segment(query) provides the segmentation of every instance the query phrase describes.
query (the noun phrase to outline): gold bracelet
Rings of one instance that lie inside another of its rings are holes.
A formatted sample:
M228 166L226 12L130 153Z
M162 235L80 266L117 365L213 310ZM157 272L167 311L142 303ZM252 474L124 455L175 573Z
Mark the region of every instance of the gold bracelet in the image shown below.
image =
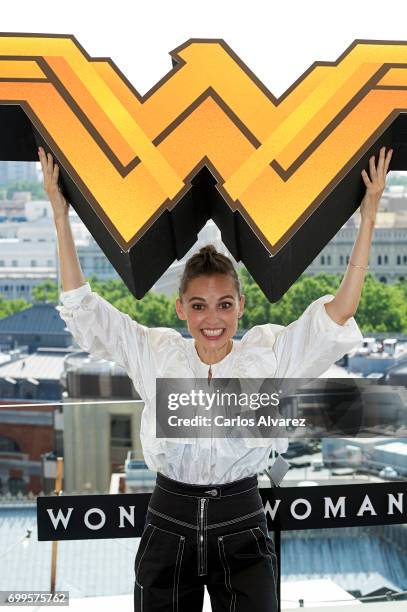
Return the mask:
M356 267L361 268L366 270L369 269L369 266L364 267L364 266L359 265L355 264L350 261L349 263L353 266Z

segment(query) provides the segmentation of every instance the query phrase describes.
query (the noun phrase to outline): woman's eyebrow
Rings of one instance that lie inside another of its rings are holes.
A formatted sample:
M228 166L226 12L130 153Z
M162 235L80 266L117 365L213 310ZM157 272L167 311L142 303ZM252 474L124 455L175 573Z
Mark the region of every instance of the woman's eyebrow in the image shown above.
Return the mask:
M196 296L193 296L187 301L190 302L193 300L199 300L204 302L206 301L204 298ZM227 295L220 297L218 301L220 301L227 298L234 300L234 296L230 295Z
M219 300L219 301L227 298L234 300L234 296L230 295L226 295L222 297Z

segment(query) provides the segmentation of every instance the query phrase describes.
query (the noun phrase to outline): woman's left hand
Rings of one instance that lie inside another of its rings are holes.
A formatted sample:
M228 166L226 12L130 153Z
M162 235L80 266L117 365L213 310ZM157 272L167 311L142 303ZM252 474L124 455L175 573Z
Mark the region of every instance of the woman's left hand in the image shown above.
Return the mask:
M383 146L380 151L377 167L375 165L375 156L371 156L369 161L370 175L364 170L361 172L363 180L366 186L366 192L360 206L360 211L362 219L369 220L375 223L378 207L385 185L387 172L390 162L393 150L394 149L389 149L385 158L385 147Z

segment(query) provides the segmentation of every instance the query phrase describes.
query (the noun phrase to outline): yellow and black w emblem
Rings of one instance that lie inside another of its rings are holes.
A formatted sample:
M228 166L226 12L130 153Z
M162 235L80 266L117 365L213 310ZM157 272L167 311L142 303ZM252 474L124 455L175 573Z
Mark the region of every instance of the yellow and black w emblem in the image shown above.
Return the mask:
M170 53L175 67L142 97L109 58L91 58L72 35L1 33L0 38L0 159L37 160L37 144L52 152L61 168L61 186L70 202L133 294L140 299L176 258L180 259L193 245L200 230L211 217L222 231L222 239L236 260L242 260L271 302L278 300L358 207L365 188L360 173L371 154L377 154L381 145L394 147L391 169L407 167L407 43L402 41L356 41L334 62L315 62L279 99L274 96L222 40L190 40Z

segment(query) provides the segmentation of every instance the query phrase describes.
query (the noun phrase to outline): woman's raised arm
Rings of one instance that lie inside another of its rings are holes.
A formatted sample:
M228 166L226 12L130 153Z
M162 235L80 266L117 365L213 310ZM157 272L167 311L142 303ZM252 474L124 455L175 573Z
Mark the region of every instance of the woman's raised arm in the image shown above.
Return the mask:
M386 177L392 154L391 148L385 157L385 147L381 147L378 163L376 168L374 155L369 159L370 173L370 179L366 170L362 170L362 177L366 186L366 191L360 206L361 221L348 266L339 288L332 301L325 304L326 311L335 322L342 325L352 316L356 313L361 296L365 277L365 272L368 266L369 253L373 235L378 207L385 185Z
M69 206L58 185L59 167L54 161L51 154L46 155L43 148L39 147L38 151L43 173L44 189L47 194L52 206L57 236L59 260L60 264L61 282L63 291L67 291L78 288L87 282L82 271L76 249L69 219Z
M136 338L137 332L141 339L145 329L133 322L127 314L123 313L94 292L93 292L82 271L76 249L69 219L69 206L58 185L59 167L54 161L51 154L46 155L44 149L40 146L39 153L44 179L44 187L52 206L57 236L62 286L63 290L60 294L61 305L57 305L57 310L80 347L96 357L100 358L111 359L128 370L130 367L127 340L132 337Z

